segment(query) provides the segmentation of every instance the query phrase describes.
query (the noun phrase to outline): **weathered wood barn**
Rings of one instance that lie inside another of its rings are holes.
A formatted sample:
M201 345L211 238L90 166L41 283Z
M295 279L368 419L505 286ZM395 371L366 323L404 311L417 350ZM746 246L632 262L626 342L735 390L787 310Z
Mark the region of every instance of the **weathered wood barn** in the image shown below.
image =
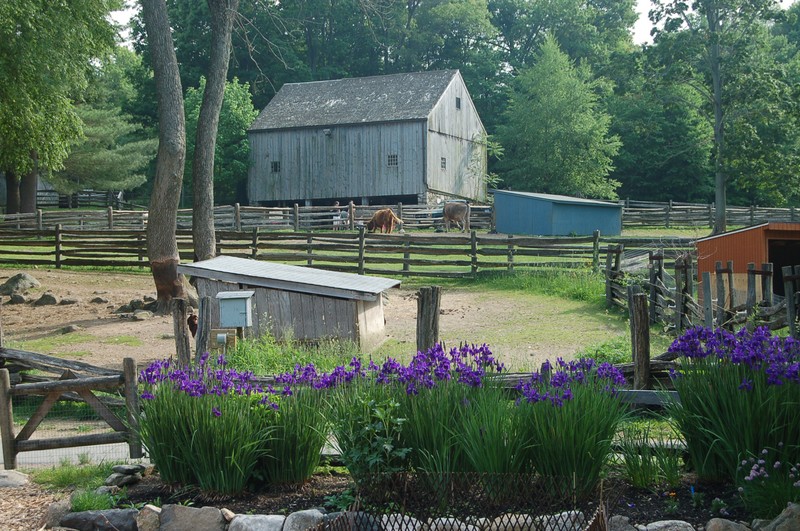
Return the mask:
M459 71L447 70L289 84L284 85L247 131L252 152L248 183L248 197L250 205L326 205L337 200L344 204L351 200L358 204L428 204L440 197L457 197L481 201L485 199L486 133Z
M277 339L290 338L303 341L315 341L323 339L347 340L355 342L365 349L372 348L384 340L384 320L382 292L401 283L397 280L336 272L228 256L219 256L208 260L178 266L179 273L193 276L200 297L210 297L211 327L217 327L219 322L219 304L217 293L229 291L253 290L252 305L252 330L247 332L254 337L269 333Z

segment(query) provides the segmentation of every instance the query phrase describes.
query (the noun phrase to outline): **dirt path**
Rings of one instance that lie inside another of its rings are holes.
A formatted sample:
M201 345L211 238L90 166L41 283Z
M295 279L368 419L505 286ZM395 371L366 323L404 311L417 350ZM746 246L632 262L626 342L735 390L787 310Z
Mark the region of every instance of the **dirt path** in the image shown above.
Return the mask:
M60 301L71 299L76 302L67 305L35 306L31 303L11 305L5 297L0 313L7 346L25 346L29 350L78 360L104 367L121 367L123 357L133 357L140 364L170 356L175 351L171 317L157 316L145 321L136 321L113 312L132 300L156 295L150 275L95 272L79 272L50 269L25 271L41 281L42 287L29 291L29 299L35 300L48 290ZM450 346L461 342L486 343L508 364L523 369L538 367L547 358L570 357L575 351L624 332L618 319L589 310L584 304L522 293L494 292L447 288L443 290L440 326L441 337ZM376 358L413 354L415 348L416 312L415 289L401 288L390 290L385 309L387 341L371 355ZM0 285L15 274L23 270L0 270ZM63 330L70 325L77 325L77 331L64 334ZM98 297L108 302L90 302Z

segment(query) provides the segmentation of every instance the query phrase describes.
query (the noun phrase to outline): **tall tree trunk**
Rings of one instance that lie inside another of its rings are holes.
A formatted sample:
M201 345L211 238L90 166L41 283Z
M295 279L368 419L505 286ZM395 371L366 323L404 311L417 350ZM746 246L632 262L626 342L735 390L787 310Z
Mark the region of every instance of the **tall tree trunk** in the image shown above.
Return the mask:
M19 180L15 172L8 170L5 172L6 186L6 212L9 214L18 214L20 211L20 203Z
M156 287L160 313L168 311L171 298L185 298L182 277L176 272L180 259L176 242L177 212L180 197L186 149L185 136L185 121L182 91L177 60L173 44L165 0L140 0L153 68L158 103L159 141L156 163L156 171L150 203L147 231L147 250Z
M37 201L38 179L39 175L37 158L35 154L31 154L34 162L31 171L23 175L19 187L19 213L35 213L37 206Z
M714 116L714 153L715 175L715 215L713 233L718 234L725 232L727 223L726 209L727 197L726 191L727 179L724 170L724 124L722 82L720 67L720 33L719 6L714 4L707 7L706 17L709 27L710 39L709 56Z
M225 86L231 49L231 35L233 22L238 10L239 0L207 0L211 18L212 37L209 67L206 84L198 120L192 171L193 191L193 239L196 259L201 260L212 258L215 254L214 198L213 181L214 173L215 151L220 112L223 103Z

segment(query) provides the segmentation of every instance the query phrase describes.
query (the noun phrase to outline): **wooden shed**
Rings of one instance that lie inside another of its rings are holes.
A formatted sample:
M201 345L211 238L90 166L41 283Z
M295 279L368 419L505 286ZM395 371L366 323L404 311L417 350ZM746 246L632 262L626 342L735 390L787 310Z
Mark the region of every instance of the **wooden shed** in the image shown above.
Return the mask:
M744 302L747 291L747 265L753 262L760 271L762 263L773 263L773 293L784 296L784 289L782 267L800 265L800 222L769 222L699 239L696 242L698 261L698 278L702 279L703 272L715 273L715 263L720 260L724 268L729 260L733 262L733 282L738 304Z
M300 83L285 84L256 119L248 131L251 153L251 164L248 179L248 200L251 205L328 205L337 200L344 204L351 200L359 204L430 204L440 197L456 197L485 201L486 133L459 70L446 70Z
M494 199L496 222L496 230L501 233L531 235L591 235L596 229L604 235L620 235L622 226L622 205L618 203L558 195L499 190L494 190Z
M268 333L277 339L290 338L305 341L315 341L323 339L351 340L367 351L384 340L384 317L382 292L401 283L397 280L367 276L226 256L219 256L208 260L178 266L179 273L193 276L200 297L210 297L212 327L217 327L219 320L219 305L216 294L224 291L253 290L252 305L253 327L249 334L255 337Z

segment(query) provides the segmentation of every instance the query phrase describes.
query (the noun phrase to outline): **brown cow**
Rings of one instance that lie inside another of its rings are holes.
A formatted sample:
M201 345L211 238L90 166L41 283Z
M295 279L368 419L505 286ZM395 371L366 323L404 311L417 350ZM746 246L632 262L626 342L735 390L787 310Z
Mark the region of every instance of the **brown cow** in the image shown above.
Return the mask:
M461 232L468 231L469 229L470 207L468 203L460 202L446 202L443 208L443 218L446 232L449 232L450 225L451 221L461 228Z
M389 234L394 230L395 224L403 224L403 221L395 215L391 209L387 208L376 211L375 213L367 224L367 230L370 232L374 232L378 230L383 233L385 228Z

